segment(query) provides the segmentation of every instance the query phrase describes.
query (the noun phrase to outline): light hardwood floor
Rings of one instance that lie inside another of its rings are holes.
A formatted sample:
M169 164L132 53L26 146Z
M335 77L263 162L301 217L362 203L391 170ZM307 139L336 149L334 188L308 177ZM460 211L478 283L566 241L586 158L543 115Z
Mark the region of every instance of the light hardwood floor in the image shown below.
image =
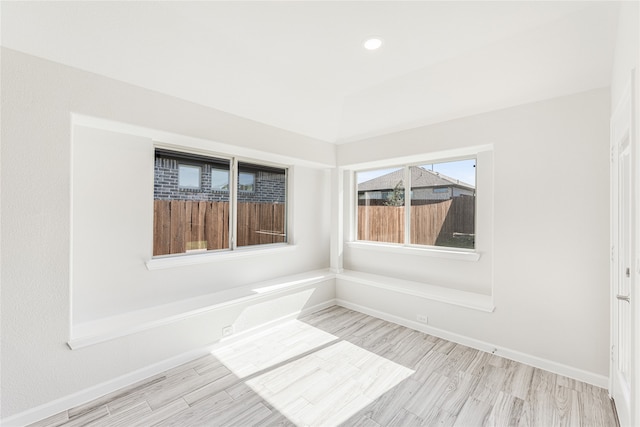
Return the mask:
M616 426L616 418L606 390L487 353L476 350L340 307L332 307L221 348L211 354L37 423L33 426L291 426L455 426Z

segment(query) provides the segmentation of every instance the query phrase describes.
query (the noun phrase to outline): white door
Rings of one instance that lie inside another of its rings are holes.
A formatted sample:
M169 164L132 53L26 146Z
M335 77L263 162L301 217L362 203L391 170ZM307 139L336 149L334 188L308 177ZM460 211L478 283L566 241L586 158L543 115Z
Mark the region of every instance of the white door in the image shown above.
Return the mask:
M612 159L612 269L612 352L611 375L611 394L614 400L621 426L630 426L633 407L632 384L635 365L632 356L634 343L633 330L633 313L632 294L634 273L633 268L633 208L633 145L631 140L633 136L632 127L632 105L631 100L632 88L630 84L628 91L613 115L611 125Z

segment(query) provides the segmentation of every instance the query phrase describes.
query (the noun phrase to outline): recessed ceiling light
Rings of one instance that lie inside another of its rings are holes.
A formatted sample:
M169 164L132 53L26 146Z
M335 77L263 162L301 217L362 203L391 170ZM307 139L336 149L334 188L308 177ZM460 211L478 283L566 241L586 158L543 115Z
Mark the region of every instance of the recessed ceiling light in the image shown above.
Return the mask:
M381 38L375 37L370 37L363 42L363 47L368 50L375 50L381 47L382 43L383 43Z

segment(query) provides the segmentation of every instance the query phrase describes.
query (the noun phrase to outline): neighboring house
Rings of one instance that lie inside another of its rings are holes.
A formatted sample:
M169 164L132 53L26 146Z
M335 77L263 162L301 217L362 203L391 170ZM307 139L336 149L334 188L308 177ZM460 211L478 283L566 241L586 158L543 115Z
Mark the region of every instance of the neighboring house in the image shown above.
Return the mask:
M157 149L155 157L154 176L154 200L181 200L229 202L229 161L216 159L209 157ZM259 166L244 164L240 167L238 178L238 202L273 203L284 203L286 195L286 183L284 170Z
M439 173L417 166L411 166L410 170L411 176L412 204L420 204L462 196L475 196L475 187L471 185ZM394 198L394 193L403 190L404 168L364 182L358 185L358 201L368 200L370 204L382 204Z

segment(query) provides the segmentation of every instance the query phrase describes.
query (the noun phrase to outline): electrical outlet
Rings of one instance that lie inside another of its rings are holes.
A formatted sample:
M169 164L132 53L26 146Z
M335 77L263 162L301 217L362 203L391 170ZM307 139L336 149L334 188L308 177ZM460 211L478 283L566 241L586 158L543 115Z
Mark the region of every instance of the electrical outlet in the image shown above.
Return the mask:
M222 330L222 336L225 337L233 334L234 333L234 329L232 325L221 328L223 329Z
M417 321L423 323L427 324L428 322L428 317L426 315L422 314L418 314L417 317Z

